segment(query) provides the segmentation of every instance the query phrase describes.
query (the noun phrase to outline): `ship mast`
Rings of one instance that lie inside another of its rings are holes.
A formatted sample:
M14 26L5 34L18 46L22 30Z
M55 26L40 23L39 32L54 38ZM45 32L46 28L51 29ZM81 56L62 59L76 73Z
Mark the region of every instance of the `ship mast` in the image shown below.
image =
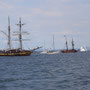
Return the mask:
M54 39L54 34L53 36L53 50L55 50L55 46Z
M74 50L74 42L72 37L72 50Z
M19 27L19 36L20 48L22 51L22 30L21 32L22 26L25 24L22 24L21 19L20 17L19 19L19 24L17 24Z
M66 43L65 41L66 46L66 50L68 50L68 45L67 38L64 34L65 39Z
M11 40L10 29L10 19L8 15L8 46L10 50L11 48Z

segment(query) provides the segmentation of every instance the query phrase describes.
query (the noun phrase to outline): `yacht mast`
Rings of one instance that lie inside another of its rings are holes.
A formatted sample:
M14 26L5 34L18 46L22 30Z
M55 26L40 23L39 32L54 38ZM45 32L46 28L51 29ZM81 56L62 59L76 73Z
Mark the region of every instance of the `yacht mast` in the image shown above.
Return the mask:
M10 17L8 15L8 46L10 50L11 48L11 40L10 29L11 31L10 26Z

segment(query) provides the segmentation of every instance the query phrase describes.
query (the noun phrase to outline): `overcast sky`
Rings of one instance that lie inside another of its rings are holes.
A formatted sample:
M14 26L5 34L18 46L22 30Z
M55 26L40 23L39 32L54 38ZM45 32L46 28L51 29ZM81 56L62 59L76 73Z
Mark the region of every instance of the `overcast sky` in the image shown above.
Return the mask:
M53 33L55 37L55 45L56 49L61 49L65 48L65 44L64 35L67 35L68 42L69 44L69 48L71 48L71 40L73 36L73 38L75 42L75 46L76 48L80 48L80 46L86 46L90 47L90 9L90 0L0 0L0 31L4 30L7 34L7 27L8 21L7 23L8 16L10 16L11 22L11 28L12 32L18 30L18 28L15 24L19 23L18 22L19 17L22 17L22 22L26 24L22 27L23 32L24 31L27 31L31 34L27 36L25 35L24 34L23 38L27 38L31 40L29 41L24 41L23 46L25 48L33 48L37 46L43 46L43 45L45 41L45 48L52 48L52 43ZM6 48L7 46L7 38L1 31L0 33L0 42L3 42L1 43L0 44L0 48ZM11 41L13 42L12 47L14 47L16 43L17 45L18 48L18 42ZM13 36L12 39L13 41L16 37L17 39L17 36Z

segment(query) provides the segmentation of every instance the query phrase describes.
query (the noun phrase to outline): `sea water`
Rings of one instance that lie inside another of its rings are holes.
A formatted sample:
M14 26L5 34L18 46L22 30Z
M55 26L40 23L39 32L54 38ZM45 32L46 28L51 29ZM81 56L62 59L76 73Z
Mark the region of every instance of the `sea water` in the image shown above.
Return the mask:
M5 56L0 56L0 90L90 90L90 52L79 52L77 53L61 53L52 55L40 54L33 54L30 56L15 56L11 57L9 56L3 57Z

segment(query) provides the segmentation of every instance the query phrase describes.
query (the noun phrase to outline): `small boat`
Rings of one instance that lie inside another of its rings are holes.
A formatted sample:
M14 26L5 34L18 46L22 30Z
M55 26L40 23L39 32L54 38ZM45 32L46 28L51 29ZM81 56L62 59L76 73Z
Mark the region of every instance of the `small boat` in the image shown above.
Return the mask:
M87 49L85 47L81 46L80 51L83 52L87 51Z
M47 54L48 50L45 50L40 53L41 54Z
M54 36L53 34L53 50L49 50L48 49L47 54L58 54L59 52L60 51L56 51L55 48Z
M59 52L60 51L55 51L51 50L46 53L48 54L58 54Z
M45 47L45 40L44 42L43 51L40 52L40 54L47 54L48 51Z
M65 41L66 46L66 50L61 50L62 53L74 53L78 51L74 49L74 42L72 38L72 43L71 41L72 45L72 49L68 49L68 44L66 36L65 37L64 35L65 39L66 43Z
M55 48L54 35L53 36L53 50L51 49L49 50L45 49L45 41L44 44L44 51L41 52L41 54L58 54L59 52L60 51L56 51Z

